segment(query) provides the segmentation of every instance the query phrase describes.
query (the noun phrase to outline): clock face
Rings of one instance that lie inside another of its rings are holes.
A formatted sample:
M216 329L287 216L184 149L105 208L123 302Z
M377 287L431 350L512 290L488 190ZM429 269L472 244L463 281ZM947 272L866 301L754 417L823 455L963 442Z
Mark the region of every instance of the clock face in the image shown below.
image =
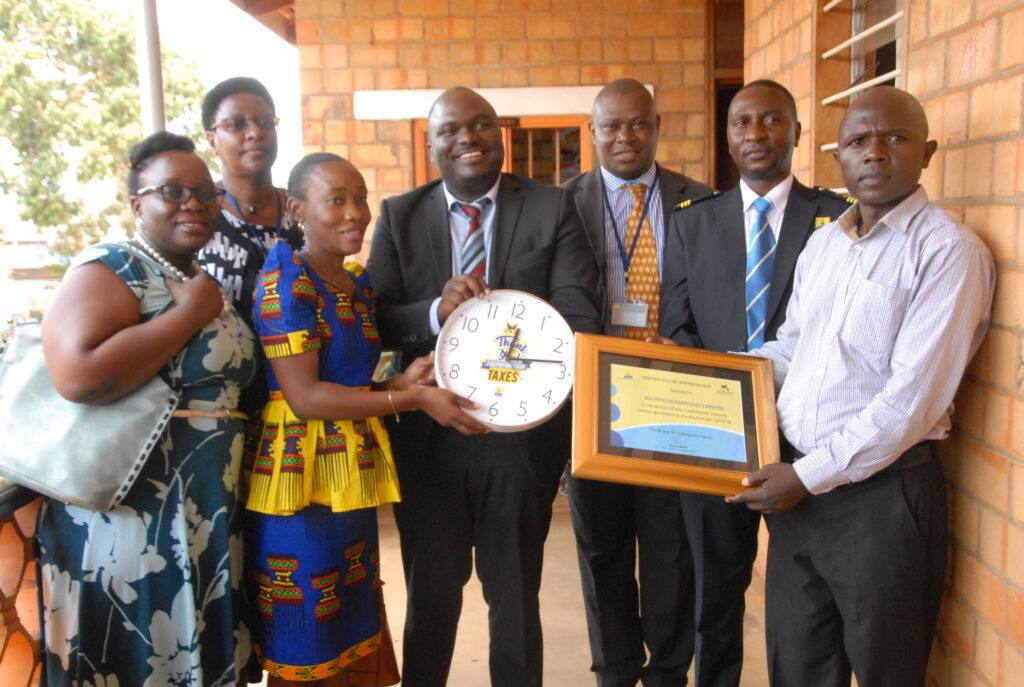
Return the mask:
M465 411L497 432L513 432L528 429L544 422L562 406L572 389L575 349L572 331L560 314L547 302L528 293L512 290L496 290L487 296L466 301L453 311L440 331L435 352L435 373L438 384L476 403L479 408Z

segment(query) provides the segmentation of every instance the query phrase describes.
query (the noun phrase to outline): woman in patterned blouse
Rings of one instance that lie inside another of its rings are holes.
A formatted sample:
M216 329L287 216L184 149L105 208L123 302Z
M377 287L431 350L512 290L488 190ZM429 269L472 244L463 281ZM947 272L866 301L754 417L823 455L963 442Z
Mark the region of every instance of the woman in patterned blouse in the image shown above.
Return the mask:
M254 302L254 323L268 362L269 401L263 411L261 431L248 467L247 561L250 590L256 605L255 641L260 662L270 675L270 685L320 681L324 685L346 685L351 664L378 652L388 640L382 633L376 505L400 499L388 438L379 416L409 410L423 410L439 422L471 434L487 429L461 410L475 405L445 390L423 384L432 381L432 356L416 360L404 373L380 385L371 381L381 353L368 276L360 265L345 259L359 251L370 217L365 182L355 166L334 154L318 153L305 157L290 174L288 209L305 236L304 248L296 252L283 240L272 246Z

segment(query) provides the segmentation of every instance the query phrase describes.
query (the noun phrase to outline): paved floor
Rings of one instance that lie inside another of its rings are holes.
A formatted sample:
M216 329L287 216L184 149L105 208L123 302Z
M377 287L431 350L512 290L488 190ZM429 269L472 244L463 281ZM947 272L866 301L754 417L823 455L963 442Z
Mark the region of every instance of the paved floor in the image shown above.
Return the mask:
M589 669L590 659L574 541L567 504L563 495L556 499L551 530L547 542L540 604L545 641L544 672L544 687L588 687L595 684ZM464 604L449 683L449 687L486 687L489 683L487 663L488 633L486 611L478 581L474 577L465 589ZM400 660L405 597L397 534L390 508L382 508L380 513L382 566L389 621ZM741 687L763 687L768 684L763 633L763 582L756 574L747 595L748 610L745 625L745 663Z

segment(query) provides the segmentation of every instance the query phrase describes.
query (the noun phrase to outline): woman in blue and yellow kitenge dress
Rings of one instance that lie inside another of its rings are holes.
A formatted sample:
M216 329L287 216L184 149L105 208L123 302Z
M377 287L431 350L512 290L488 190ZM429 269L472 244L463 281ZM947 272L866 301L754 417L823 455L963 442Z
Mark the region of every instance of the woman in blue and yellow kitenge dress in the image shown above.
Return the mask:
M448 391L420 384L432 380L432 358L418 359L401 375L376 386L370 381L381 353L368 277L360 266L344 259L359 251L370 217L365 182L356 168L335 154L319 153L305 157L290 174L288 211L304 233L304 249L295 252L284 240L272 246L254 302L254 321L267 358L271 398L263 411L260 435L250 440L246 524L248 577L256 607L254 638L260 662L270 675L269 686L317 682L324 685L348 685L348 668L382 648L379 564L376 505L399 500L399 487L386 433L378 416L409 410L423 410L442 423L471 433L485 430L460 408L473 405Z

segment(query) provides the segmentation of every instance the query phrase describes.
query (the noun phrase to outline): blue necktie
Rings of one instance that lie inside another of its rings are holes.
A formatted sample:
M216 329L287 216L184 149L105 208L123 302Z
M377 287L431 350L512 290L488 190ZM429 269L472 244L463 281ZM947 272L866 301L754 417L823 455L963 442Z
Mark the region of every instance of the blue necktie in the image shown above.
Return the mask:
M755 218L747 248L746 271L746 294L747 350L752 350L763 345L766 316L772 270L774 261L775 241L768 219L768 212L771 207L770 200L758 197L753 203Z

